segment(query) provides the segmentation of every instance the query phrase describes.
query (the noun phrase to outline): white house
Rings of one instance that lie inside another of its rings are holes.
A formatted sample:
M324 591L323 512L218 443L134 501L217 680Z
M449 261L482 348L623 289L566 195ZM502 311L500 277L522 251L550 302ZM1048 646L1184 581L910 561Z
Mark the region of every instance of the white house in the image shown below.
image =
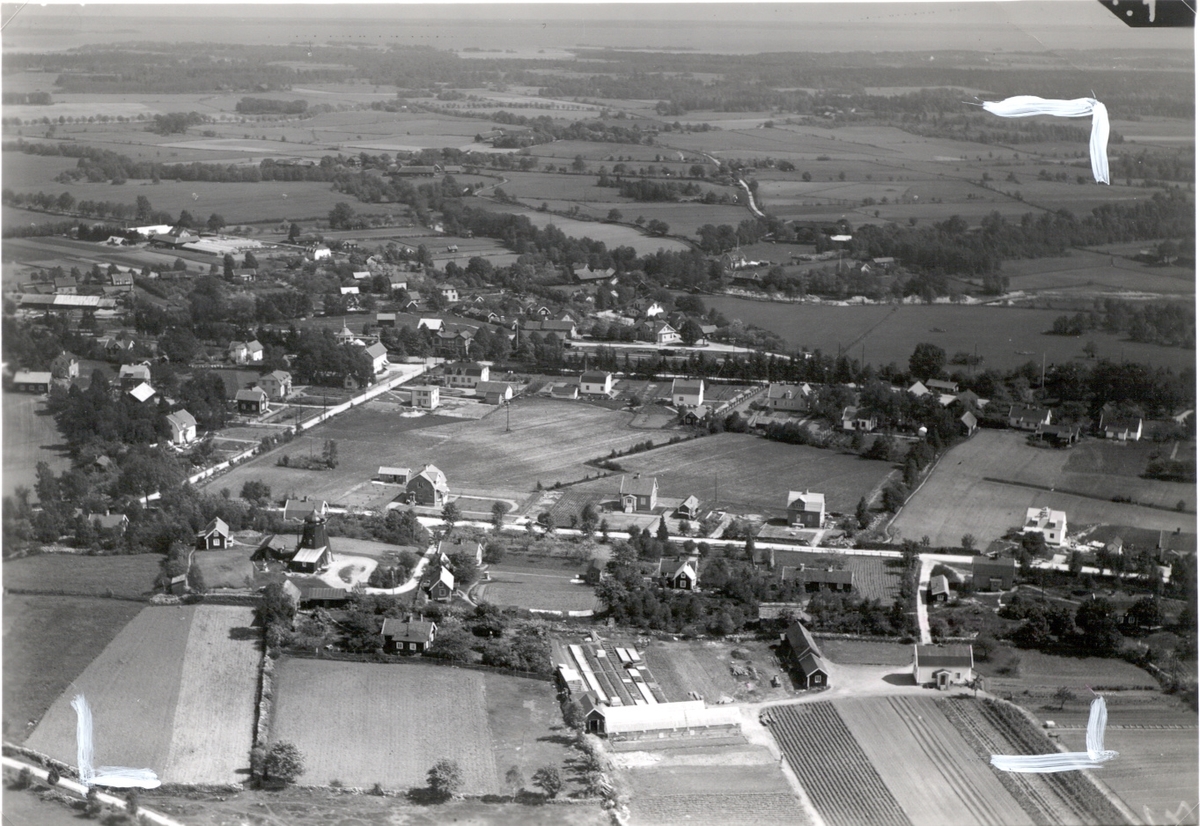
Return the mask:
M196 440L196 419L187 411L182 409L167 415L166 419L171 431L170 442L178 446L186 445Z
M490 369L488 365L476 363L454 363L445 365L444 372L448 387L475 388L480 382L489 382Z
M672 403L675 407L697 407L703 404L704 392L704 380L688 380L674 379L672 385L671 395Z
M971 645L957 645L941 646L916 644L914 648L913 671L914 678L918 685L934 684L938 688L943 690L952 685L962 685L970 683L974 679L973 668L973 651Z
M609 395L613 387L613 374L606 372L592 371L583 373L580 380L580 392L585 395Z
M414 408L430 410L436 409L439 405L439 388L434 385L410 385L412 404Z
M372 365L373 373L377 374L387 369L388 365L388 356L386 347L382 344L377 342L366 348L366 353L372 360Z
M1041 508L1033 507L1027 509L1025 521L1022 527L1022 533L1038 532L1043 535L1047 544L1058 546L1063 545L1066 539L1067 525L1067 519L1064 511L1055 511L1045 507Z
M262 363L264 355L264 349L262 344L256 340L247 342L235 341L229 345L228 354L231 361L237 364L251 364Z

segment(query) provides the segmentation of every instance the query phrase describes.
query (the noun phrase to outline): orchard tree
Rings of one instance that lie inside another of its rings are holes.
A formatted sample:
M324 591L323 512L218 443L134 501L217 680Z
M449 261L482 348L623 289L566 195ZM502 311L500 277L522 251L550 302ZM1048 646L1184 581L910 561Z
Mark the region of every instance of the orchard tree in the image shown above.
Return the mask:
M446 759L441 759L428 771L427 778L430 787L437 796L443 799L449 799L460 791L464 782L461 769L457 761Z
M1057 689L1054 695L1054 699L1058 700L1060 704L1059 709L1061 712L1064 708L1066 702L1073 702L1077 699L1075 693L1069 688L1064 686Z
M548 798L554 798L561 791L563 784L559 770L555 766L547 765L538 769L533 776L532 780L533 784L542 790Z
M263 779L292 783L296 781L304 772L304 760L302 755L294 744L284 741L280 741L273 744L267 752L262 764L263 774Z

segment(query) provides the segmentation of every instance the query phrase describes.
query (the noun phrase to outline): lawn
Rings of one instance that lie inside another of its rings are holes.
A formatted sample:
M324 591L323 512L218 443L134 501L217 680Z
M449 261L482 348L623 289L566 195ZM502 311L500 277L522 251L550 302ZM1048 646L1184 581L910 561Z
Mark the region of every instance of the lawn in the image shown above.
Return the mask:
M92 556L68 554L44 554L18 559L5 560L2 567L5 588L12 590L38 590L83 595L129 597L143 597L152 591L162 557L156 554L146 554L111 556Z
M765 823L792 826L809 826L812 821L795 796L777 763L723 763L719 753L713 755L711 765L667 765L632 768L625 773L632 792L630 810L633 823L660 826L687 823L702 823L717 826L760 826Z
M323 786L337 780L349 786L369 788L378 781L387 789L425 788L427 771L441 758L455 759L463 770L464 794L498 794L501 790L485 701L485 680L480 672L431 666L316 661L304 659L284 659L278 665L274 680L275 703L271 723L271 741L292 741L306 758L306 769L300 783Z
M1071 458L1072 451L1057 451L1028 447L1018 432L981 430L970 440L958 445L947 453L921 488L913 495L893 523L893 536L917 539L927 535L934 546L958 546L964 533L972 533L982 547L1020 524L1028 507L1050 507L1066 511L1071 532L1090 524L1112 524L1156 530L1195 532L1196 515L1156 509L987 480L1004 479L1047 486L1091 485L1093 491L1104 490L1148 499L1152 494L1171 503L1190 494L1190 501L1195 502L1195 486L1113 476L1102 473L1076 474L1061 471ZM1120 450L1117 446L1096 446L1095 451ZM1092 450L1086 442L1081 448Z
M316 450L329 438L338 442L339 464L335 471L307 471L276 466L276 460L287 448L246 463L219 478L215 484L237 491L248 480L263 480L278 495L306 494L338 504L361 500L380 508L398 489L370 484L380 465L419 468L428 461L445 472L452 494L492 495L519 502L538 485L582 479L595 471L583 465L584 461L626 449L656 434L629 428L630 415L590 406L550 400L521 398L511 406L511 419L499 410L483 419L465 421L431 417L427 427L406 424L419 420L401 418L367 403L309 431ZM290 445L292 454L306 451L307 436ZM667 440L665 432L656 440Z
M870 497L891 470L889 464L813 447L785 444L743 434L724 433L618 459L629 474L639 473L657 476L660 496L683 499L690 495L698 496L704 508L725 509L740 513L757 513L772 517L785 516L788 491L805 489L825 493L828 512L852 513L861 496Z
M189 736L189 732L178 732L174 727L188 639L196 607L151 607L141 611L58 697L25 743L30 747L69 764L76 765L76 715L70 704L75 694L87 697L94 717L95 764L150 769L163 777L168 766L174 734Z
M570 743L574 733L565 727L553 685L547 682L492 673L482 673L488 729L490 733L498 783L504 788L504 774L513 766L519 767L528 785L538 768L547 765L558 766L565 783L562 795L569 794L581 788L576 773L565 770L564 764L579 754Z
M853 640L831 639L818 639L818 645L825 657L832 662L841 664L864 665L911 665L913 656L913 646L893 643Z
M3 395L3 496L12 495L18 486L24 486L32 492L36 481L36 464L45 461L55 473L61 473L70 467L70 458L53 447L63 443L53 418L41 412L45 396L5 391Z
M475 594L475 599L503 606L513 605L524 608L561 611L582 611L596 609L597 603L593 587L577 580L583 566L572 560L564 560L565 565L553 560L541 565L522 560L489 566L490 579L479 587Z
M1194 355L1187 350L1133 342L1097 331L1084 338L1044 335L1061 311L1057 310L940 304L932 305L884 305L838 306L768 302L722 295L704 297L705 306L719 311L731 320L739 319L780 335L793 348L819 349L828 352L846 351L877 366L895 362L903 366L917 344L928 341L942 347L949 357L960 351L982 355L984 368L1008 370L1031 361L1040 362L1043 352L1048 363L1063 363L1082 358L1086 341L1095 341L1098 358L1137 361L1179 370L1194 363Z
M88 666L96 656L145 607L139 603L101 598L29 596L4 594L3 618L3 729L5 741L22 742L54 701Z

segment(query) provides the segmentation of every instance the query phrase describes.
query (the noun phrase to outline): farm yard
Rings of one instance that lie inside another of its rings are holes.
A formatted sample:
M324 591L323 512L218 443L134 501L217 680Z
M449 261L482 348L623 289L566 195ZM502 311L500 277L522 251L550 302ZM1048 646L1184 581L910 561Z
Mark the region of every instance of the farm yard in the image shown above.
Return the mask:
M916 826L933 826L947 823L998 826L1033 826L1033 822L1001 784L988 764L979 758L930 698L894 697L838 700L833 706L911 822Z
M759 716L775 738L789 765L823 820L830 826L859 826L865 822L876 826L909 826L910 821L865 752L830 702L772 707Z
M1195 503L1195 485L1144 480L1124 475L1111 475L1117 466L1105 473L1094 472L1088 457L1098 455L1095 451L1120 451L1120 446L1082 444L1080 460L1073 457L1073 451L1057 451L1028 447L1017 432L981 430L972 439L954 447L944 456L922 487L911 497L893 523L893 537L916 538L928 535L932 545L957 547L965 533L972 533L983 543L989 542L1022 523L1026 507L1050 507L1066 511L1070 532L1091 524L1109 524L1157 530L1196 532L1196 515L1109 501L1109 497L1087 498L1060 491L1073 485L1084 487L1094 496L1101 491L1173 505L1180 499ZM1024 486L1020 483L1060 488L1052 492ZM1074 468L1088 468L1088 472L1072 472ZM1008 484L994 479L1012 480Z
M6 593L3 598L3 731L5 741L23 742L50 706L139 612L147 609L140 602L84 597L28 596ZM12 563L5 562L5 574Z
M807 489L824 493L829 512L851 513L862 496L870 499L892 469L889 464L807 446L784 444L741 434L723 433L617 459L626 472L657 476L660 495L681 498L696 495L705 508L729 510L740 513L754 513L774 517L785 515L788 491Z
M950 357L959 351L982 355L984 368L1009 370L1031 361L1039 362L1044 352L1048 363L1063 363L1082 358L1085 342L1094 340L1098 359L1137 361L1178 370L1191 365L1194 359L1188 350L1133 342L1097 330L1082 338L1046 335L1061 310L943 304L921 305L861 305L843 306L773 302L725 295L704 296L705 307L780 335L790 347L835 352L844 351L877 366L905 362L918 343L931 342L943 348Z
M532 560L522 559L488 566L488 579L477 587L473 595L476 601L484 601L501 606L517 606L522 608L557 611L588 611L597 608L597 600L592 586L584 584L578 579L582 566L574 560L556 561L537 564Z
M284 449L242 464L214 483L238 491L246 480L263 480L275 491L290 491L328 500L332 504L353 504L363 507L384 507L399 489L371 483L381 464L417 468L430 461L446 474L452 496L459 492L482 493L522 502L540 481L544 485L586 478L592 471L582 463L645 441L649 434L628 428L629 415L591 406L537 399L520 399L511 407L511 431L507 431L504 411L479 420L446 422L445 417L403 418L367 403L307 432L318 450L327 438L338 442L339 464L335 471L308 471L274 465ZM292 449L304 449L306 438L293 442Z
M770 677L784 673L768 643L754 640L743 640L736 643L710 640L691 642L652 639L647 642L640 650L668 701L687 701L692 691L698 693L711 704L726 696L741 702L757 702L790 697L792 693L785 687L775 688L770 685ZM746 658L732 657L733 649L741 649ZM744 675L734 675L735 666L745 671ZM749 673L748 666L755 668L756 676Z

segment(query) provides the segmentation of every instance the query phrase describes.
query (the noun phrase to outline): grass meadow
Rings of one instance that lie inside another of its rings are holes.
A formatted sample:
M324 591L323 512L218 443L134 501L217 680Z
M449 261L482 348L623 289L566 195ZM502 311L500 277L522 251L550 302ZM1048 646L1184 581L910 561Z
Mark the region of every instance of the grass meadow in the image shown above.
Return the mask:
M159 563L162 557L156 554L119 555L115 556L92 556L69 554L44 554L18 559L4 560L2 568L5 588L11 590L27 590L57 592L76 595L113 596L131 598L140 598L150 593L159 571Z
M3 496L11 495L19 485L33 490L36 480L36 464L45 461L55 473L61 473L70 467L69 456L52 448L63 443L53 418L41 412L45 396L7 391L3 395Z
M502 606L514 605L523 608L562 611L581 611L597 608L597 601L592 586L571 581L577 578L583 566L572 560L554 560L542 565L531 564L529 559L489 566L490 579L479 587L475 595L476 599Z

